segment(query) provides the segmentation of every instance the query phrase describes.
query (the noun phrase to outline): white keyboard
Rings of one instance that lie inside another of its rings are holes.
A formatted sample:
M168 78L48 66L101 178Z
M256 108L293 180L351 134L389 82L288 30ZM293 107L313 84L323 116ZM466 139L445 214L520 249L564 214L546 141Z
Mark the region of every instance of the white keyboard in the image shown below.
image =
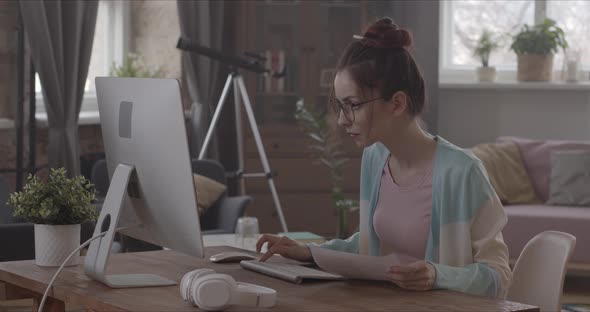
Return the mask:
M334 274L296 264L292 264L271 262L259 262L256 260L247 260L239 262L243 268L267 275L282 279L296 283L300 283L304 280L310 279L317 280L341 280L345 279L344 277Z

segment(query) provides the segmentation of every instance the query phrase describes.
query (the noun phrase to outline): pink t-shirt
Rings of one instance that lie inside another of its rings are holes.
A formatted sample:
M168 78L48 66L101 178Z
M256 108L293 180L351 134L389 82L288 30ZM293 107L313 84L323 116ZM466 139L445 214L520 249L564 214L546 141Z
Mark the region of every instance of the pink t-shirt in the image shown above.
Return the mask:
M383 169L379 196L373 219L374 229L383 246L392 251L421 259L425 259L426 244L429 236L431 219L432 199L432 172L434 160L425 174L409 186L400 186L395 183L391 174L387 161Z

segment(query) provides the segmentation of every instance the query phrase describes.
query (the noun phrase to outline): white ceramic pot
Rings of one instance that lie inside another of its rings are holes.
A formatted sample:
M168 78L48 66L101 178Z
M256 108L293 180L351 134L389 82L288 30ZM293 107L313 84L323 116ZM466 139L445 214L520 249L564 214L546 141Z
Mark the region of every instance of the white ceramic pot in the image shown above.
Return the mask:
M35 246L35 261L38 266L59 267L72 251L79 247L80 243L80 224L68 225L56 225L34 224ZM66 264L67 267L79 264L79 253L75 253Z
M478 80L481 82L491 82L495 81L496 75L496 71L495 67L478 67L476 70Z

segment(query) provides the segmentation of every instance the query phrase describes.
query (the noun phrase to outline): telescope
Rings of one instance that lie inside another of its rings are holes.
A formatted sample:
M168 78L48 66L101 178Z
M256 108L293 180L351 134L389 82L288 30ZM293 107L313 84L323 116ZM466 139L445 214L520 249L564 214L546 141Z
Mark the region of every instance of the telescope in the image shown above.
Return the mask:
M256 53L248 52L243 53L254 60L246 60L235 56L227 55L213 49L198 44L184 38L180 37L177 44L178 49L207 56L214 60L230 65L231 71L228 76L203 143L199 153L198 159L204 159L215 128L219 120L220 114L226 101L231 86L233 85L235 98L234 103L236 106L236 128L238 143L238 163L240 167L237 171L237 177L240 178L240 185L241 193L244 194L244 189L243 178L266 178L268 182L275 206L282 228L283 232L288 232L287 226L273 178L275 174L271 171L256 122L254 114L244 81L238 70L239 68L243 69L274 78L279 78L284 77L286 72L285 67L280 72L276 72L270 69L265 68L258 62L266 62L266 58ZM239 140L243 139L241 121L241 104L244 106L260 158L264 172L258 173L244 173L242 169L244 163L243 154L243 147Z
M258 63L261 61L266 61L266 58L255 53L249 52L245 52L244 54L255 59L252 61L246 60L235 56L227 55L208 47L196 43L188 39L180 37L176 47L181 50L187 51L203 55L236 68L240 68L260 74L270 75L274 78L284 77L286 73L285 68L280 72L275 72L270 69L265 68Z

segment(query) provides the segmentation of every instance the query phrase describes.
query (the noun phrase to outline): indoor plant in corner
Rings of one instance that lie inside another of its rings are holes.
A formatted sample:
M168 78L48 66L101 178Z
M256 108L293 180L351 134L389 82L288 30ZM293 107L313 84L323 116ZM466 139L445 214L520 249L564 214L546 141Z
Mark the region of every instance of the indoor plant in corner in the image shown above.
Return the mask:
M477 68L476 71L479 82L494 82L496 75L496 71L495 67L489 67L489 61L490 55L493 51L498 49L500 45L497 38L494 38L493 34L489 30L484 29L481 35L477 41L476 45L474 49L474 55L480 58L482 66Z
M510 47L517 55L518 70L516 78L520 81L547 81L551 80L553 65L553 55L557 52L560 47L565 51L568 46L564 31L556 25L556 22L550 19L545 19L543 23L532 27L524 25L518 33L513 38L513 42Z
M15 192L11 194L7 203L14 208L13 213L15 217L34 224L35 246L35 263L40 266L60 266L70 253L80 245L80 232L81 224L88 221L95 221L98 215L97 210L90 204L95 198L94 186L83 176L78 176L71 178L66 177L66 171L63 167L58 169L51 169L48 181L43 181L37 176L29 175L26 184L21 192ZM79 255L75 255L68 260L67 265L77 265L79 261Z
M326 166L329 170L332 181L331 196L338 219L336 238L347 238L349 234L348 231L348 217L350 212L355 211L359 209L358 201L347 199L343 191L343 176L342 167L348 160L344 155L339 137L335 132L330 130L329 115L325 112L320 112L311 104L305 104L302 98L296 104L295 118L302 125L304 132L314 141L309 147L320 153L318 162Z

